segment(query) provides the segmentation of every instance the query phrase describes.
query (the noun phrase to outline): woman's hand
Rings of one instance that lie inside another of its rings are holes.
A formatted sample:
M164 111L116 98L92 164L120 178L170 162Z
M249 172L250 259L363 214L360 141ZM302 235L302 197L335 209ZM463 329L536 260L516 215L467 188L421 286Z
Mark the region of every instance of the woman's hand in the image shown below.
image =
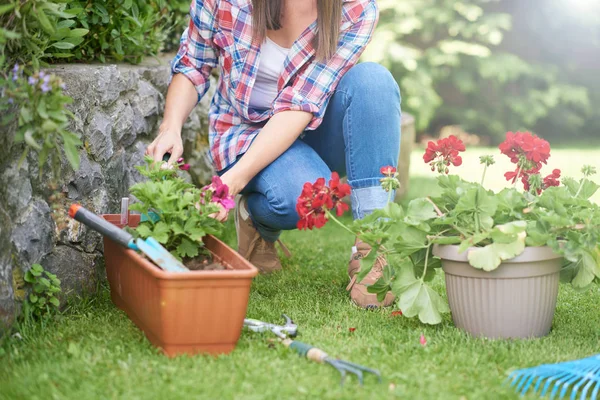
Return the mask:
M159 129L159 134L146 150L146 154L152 157L157 162L161 162L166 153L170 153L170 157L168 161L169 165L175 163L183 155L183 147L181 135L181 127L174 127L164 124Z

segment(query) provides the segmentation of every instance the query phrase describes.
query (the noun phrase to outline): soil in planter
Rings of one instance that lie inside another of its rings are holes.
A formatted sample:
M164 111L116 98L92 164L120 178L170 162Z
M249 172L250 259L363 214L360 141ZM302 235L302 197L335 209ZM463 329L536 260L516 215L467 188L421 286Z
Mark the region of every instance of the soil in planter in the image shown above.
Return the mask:
M189 270L196 271L217 271L226 270L226 267L222 264L213 260L212 254L201 254L194 258L184 258L183 263Z

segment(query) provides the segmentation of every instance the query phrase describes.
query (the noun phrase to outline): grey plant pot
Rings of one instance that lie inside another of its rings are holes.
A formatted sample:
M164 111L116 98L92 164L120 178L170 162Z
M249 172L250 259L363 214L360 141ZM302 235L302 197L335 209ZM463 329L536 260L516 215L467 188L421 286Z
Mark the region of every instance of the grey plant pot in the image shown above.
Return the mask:
M469 250L458 254L458 246L451 245L437 246L432 250L434 255L441 258L445 277L449 304L455 325L476 337L484 337L492 339L525 338L541 337L547 335L550 331L556 306L562 257L556 254L548 247L527 247L521 255L504 262L494 271L486 272L472 267L468 262L467 255Z

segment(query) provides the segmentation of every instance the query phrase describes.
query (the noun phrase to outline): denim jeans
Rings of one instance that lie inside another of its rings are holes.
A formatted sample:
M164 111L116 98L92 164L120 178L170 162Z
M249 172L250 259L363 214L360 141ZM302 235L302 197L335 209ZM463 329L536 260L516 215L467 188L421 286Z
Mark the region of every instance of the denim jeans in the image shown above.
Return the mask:
M342 78L330 100L323 122L316 130L306 131L290 148L253 178L241 193L247 197L248 211L255 226L264 239L273 242L277 240L282 230L296 229L298 217L295 206L305 182L313 182L323 176L328 182L332 171L336 171L342 176L346 176L352 189L351 198L353 218L359 219L386 205L388 194L380 187L380 167L389 165L397 166L400 147L401 124L400 95L398 86L389 71L376 63L360 63L351 68ZM218 173L224 174L232 165Z

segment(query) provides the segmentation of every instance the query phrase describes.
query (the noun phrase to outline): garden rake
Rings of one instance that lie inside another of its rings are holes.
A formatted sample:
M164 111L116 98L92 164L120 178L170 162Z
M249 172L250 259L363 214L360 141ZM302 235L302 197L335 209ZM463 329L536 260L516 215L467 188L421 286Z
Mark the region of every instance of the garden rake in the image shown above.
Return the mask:
M519 370L512 372L509 377L512 381L511 386L516 386L517 391L524 396L533 386L533 392L545 396L551 389L550 396L551 399L555 398L558 393L558 398L563 399L570 391L570 399L575 400L581 391L580 400L588 399L597 399L600 391L600 354L590 357L578 360L554 364L547 364L531 368Z
M283 313L282 317L286 320L286 325L276 325L253 319L244 319L244 326L255 332L260 332L269 331L275 334L283 345L293 350L300 355L318 363L331 365L341 373L341 385L343 386L346 377L348 373L356 375L361 386L364 382L364 373L371 373L377 376L381 383L381 375L379 371L343 360L331 358L326 352L311 345L300 342L292 339L297 335L297 325L287 316Z

